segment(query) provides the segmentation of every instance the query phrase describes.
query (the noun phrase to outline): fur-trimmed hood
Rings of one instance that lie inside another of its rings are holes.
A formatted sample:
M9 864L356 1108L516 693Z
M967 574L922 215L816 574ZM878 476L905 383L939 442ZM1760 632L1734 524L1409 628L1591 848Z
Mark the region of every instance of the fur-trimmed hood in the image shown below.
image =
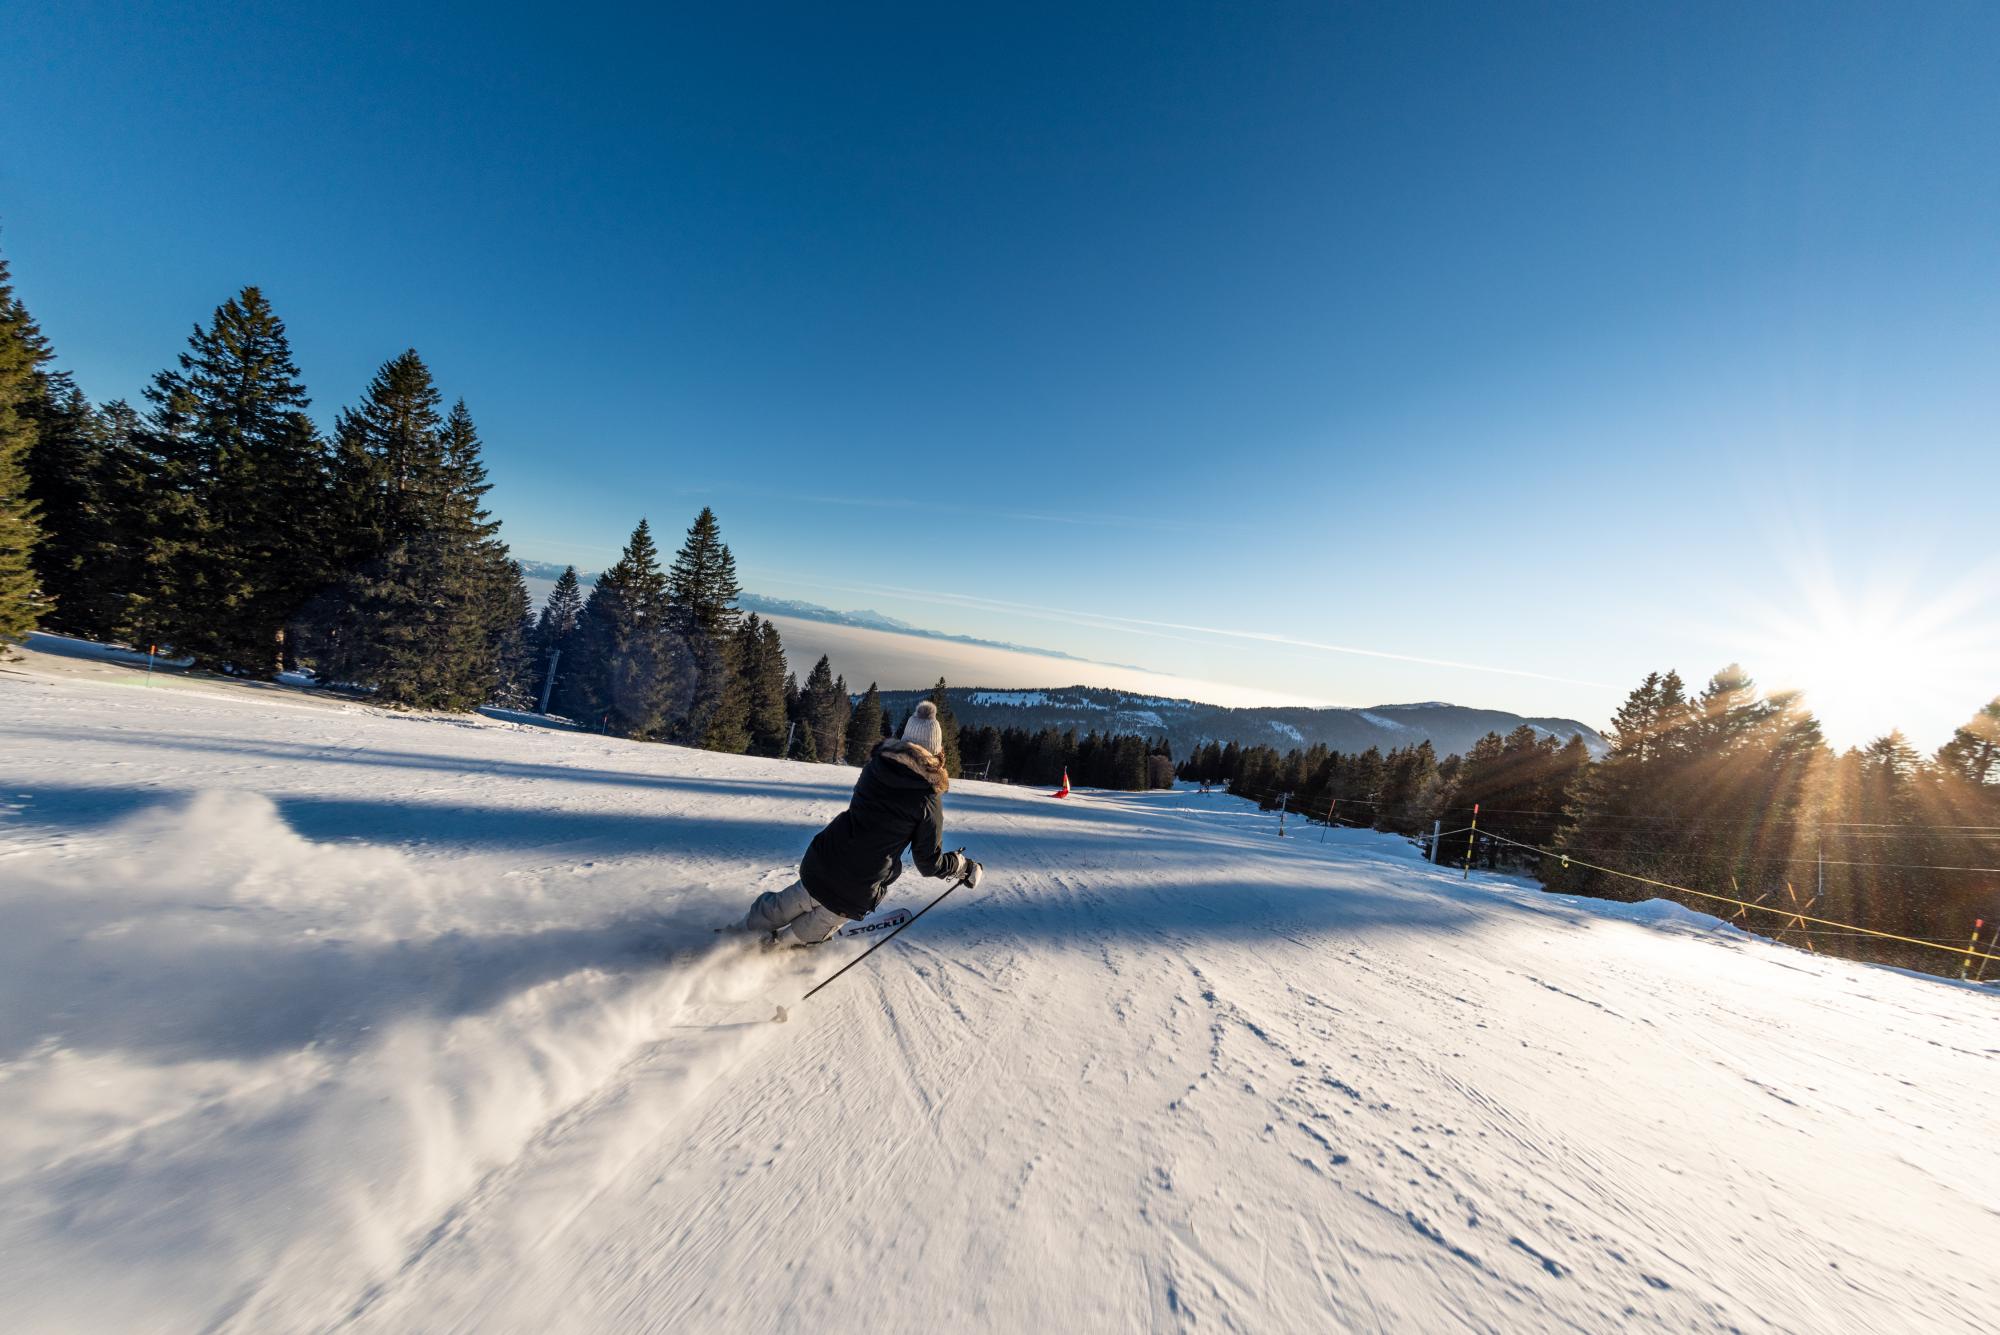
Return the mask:
M871 754L871 760L878 758L902 767L929 784L933 792L942 794L948 790L948 776L942 758L917 743L902 739L886 739L876 745Z

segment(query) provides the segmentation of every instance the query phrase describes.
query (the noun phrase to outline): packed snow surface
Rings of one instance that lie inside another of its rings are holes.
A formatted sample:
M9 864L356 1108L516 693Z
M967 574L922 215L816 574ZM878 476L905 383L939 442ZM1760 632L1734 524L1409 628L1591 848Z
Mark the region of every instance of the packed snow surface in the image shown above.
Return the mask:
M1679 907L1578 902L1426 866L1399 840L1347 830L1276 839L1274 819L1220 794L1075 795L963 784L946 798L951 830L990 870L808 1004L797 999L861 945L772 954L710 930L789 877L808 836L843 804L853 771L701 754L498 720L417 718L265 688L138 683L93 663L91 676L0 670L0 1329L11 1331L1500 1330L1989 1331L2000 1308L2000 998L1974 987L1817 958L1740 935ZM893 900L913 907L938 886L908 878Z

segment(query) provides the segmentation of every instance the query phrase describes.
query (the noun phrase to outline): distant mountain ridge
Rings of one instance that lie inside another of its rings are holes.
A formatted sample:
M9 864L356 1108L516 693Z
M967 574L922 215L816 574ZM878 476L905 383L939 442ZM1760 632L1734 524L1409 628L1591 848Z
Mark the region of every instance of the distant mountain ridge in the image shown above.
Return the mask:
M1178 759L1210 740L1247 746L1265 744L1282 751L1319 744L1344 753L1359 753L1374 745L1385 751L1429 739L1439 756L1466 753L1486 732L1508 733L1523 723L1560 741L1579 735L1594 754L1602 755L1607 743L1594 729L1574 719L1520 716L1511 712L1432 702L1352 708L1332 707L1228 707L1094 687L1072 686L1037 690L947 689L950 706L962 726L1037 729L1047 728L1166 735ZM900 717L929 693L922 691L883 691L884 704Z

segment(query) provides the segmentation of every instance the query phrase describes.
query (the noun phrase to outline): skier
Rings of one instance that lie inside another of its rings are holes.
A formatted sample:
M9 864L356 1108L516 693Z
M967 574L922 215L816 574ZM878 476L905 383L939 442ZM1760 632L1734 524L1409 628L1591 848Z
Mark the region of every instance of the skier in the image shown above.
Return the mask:
M759 894L742 925L748 931L767 932L775 945L813 945L828 939L846 919L862 919L877 907L887 887L902 873L902 850L910 848L918 870L928 878L959 878L976 887L983 868L960 851L942 852L942 795L949 786L943 759L943 734L933 701L918 702L900 737L877 742L856 784L849 806L812 839L799 868L799 879L785 889Z

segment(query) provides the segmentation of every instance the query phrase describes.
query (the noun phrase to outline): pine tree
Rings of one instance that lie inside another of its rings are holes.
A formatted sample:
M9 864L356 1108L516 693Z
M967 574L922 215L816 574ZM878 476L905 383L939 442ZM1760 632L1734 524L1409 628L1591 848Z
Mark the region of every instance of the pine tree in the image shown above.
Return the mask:
M1560 813L1566 811L1584 779L1592 763L1590 752L1580 732L1571 735L1555 754L1553 761L1544 771L1541 787L1534 800L1536 809Z
M145 562L149 577L137 610L147 638L163 640L207 663L263 674L281 663L286 625L325 581L320 534L329 460L306 411L309 403L293 360L285 327L257 288L248 287L215 310L209 327L196 326L175 368L158 373L146 394L152 408L148 426L156 518Z
M531 638L533 687L537 703L542 702L545 685L551 708L560 694L565 656L573 656L575 636L582 617L584 602L575 566L569 565L557 580L540 614ZM549 673L556 673L556 680L550 684Z
M1995 697L1971 721L1955 730L1951 739L1937 753L1939 767L1973 785L2000 783L2000 697Z
M944 761L948 776L958 777L961 771L960 736L960 726L949 706L946 681L941 676L929 697L936 707L944 738Z
M855 703L843 676L837 675L835 681L835 700L838 729L841 740L841 751L832 758L836 763L844 758L848 745Z
M490 697L492 703L510 709L529 710L537 703L539 686L533 642L535 628L531 598L519 566L509 558L488 583L484 609L495 662L496 682Z
M1113 744L1114 787L1122 791L1145 791L1149 783L1149 770L1147 762L1147 748L1144 739L1136 735L1120 735Z
M35 406L42 389L39 371L48 358L47 346L29 314L13 292L6 262L0 257L0 648L23 641L36 625L41 612L41 599L31 560L41 537L35 504L29 495L28 460L36 442Z
M75 615L87 605L92 588L104 588L108 572L86 564L102 545L97 522L103 508L97 493L100 483L98 462L99 420L65 372L43 373L38 391L25 407L34 424L35 442L27 457L28 494L36 507L41 536L33 561L43 604L43 622L54 629L95 638L100 630L93 617Z
M444 442L446 521L436 549L448 596L461 601L466 614L455 618L449 652L465 686L461 697L469 707L488 699L516 708L525 706L531 690L528 637L533 622L530 600L520 567L499 537L499 524L482 506L490 485L482 458L483 446L466 405L460 398L446 417Z
M733 631L738 614L735 604L740 594L733 555L720 538L718 522L711 508L704 507L689 530L667 576L671 599L703 633L715 638Z
M123 401L113 401L91 415L84 431L90 442L83 461L89 473L74 494L77 505L59 531L51 533L41 556L53 594L52 624L69 633L101 641L133 638L132 613L135 595L144 578L143 562L152 529L152 477L143 445L144 427L138 413ZM82 404L82 395L76 394L72 404Z
M1631 691L1614 715L1606 734L1612 757L1643 763L1652 758L1652 749L1658 732L1660 705L1660 673L1648 674L1638 687Z
M831 670L829 659L823 655L815 665L801 689L798 710L802 726L813 734L813 751L817 758L828 763L838 763L845 755L845 697Z
M1863 778L1875 780L1888 789L1899 789L1910 782L1921 766L1921 757L1898 729L1876 739L1862 750Z
M1700 730L1696 746L1710 755L1726 755L1753 741L1771 712L1769 703L1759 697L1753 681L1738 664L1730 664L1714 675L1694 706L1695 726Z
M1353 759L1347 768L1341 797L1352 800L1357 806L1365 803L1372 804L1378 796L1386 763L1378 747L1372 746Z
M437 500L446 476L441 400L426 366L412 350L384 364L373 377L360 405L341 412L335 427L334 504L340 521L330 534L343 575L314 614L311 655L322 679L384 689L377 677L415 663L435 641L426 589L418 581L435 582L436 571L421 563L428 529L442 518ZM395 700L409 684L399 680L386 688Z
M787 710L787 683L789 675L778 628L752 615L746 619L738 633L739 652L744 662L743 672L747 693L747 729L750 735L750 753L761 756L783 757L789 721Z
M1694 747L1701 735L1701 719L1696 704L1687 697L1684 683L1677 671L1671 670L1659 679L1658 697L1649 760L1672 765L1684 760Z
M881 737L883 728L883 708L877 683L871 682L852 714L848 727L847 762L854 765L866 764L873 748Z
M682 641L672 628L667 583L646 520L640 520L618 562L600 576L586 605L578 633L578 665L570 680L586 720L627 736L661 739L685 713L692 691L692 667Z
M386 702L427 708L466 709L484 702L501 686L504 657L520 672L525 654L515 643L526 617L525 588L483 505L487 484L476 430L462 401L444 417L429 370L414 351L407 351L381 367L361 404L341 414L337 429L341 498L350 522L350 571L335 595L315 650L324 676L365 685Z
M1422 803L1435 792L1437 764L1434 748L1426 739L1417 745L1392 751L1388 757L1372 817L1375 828L1402 833L1419 833L1431 817Z
M790 758L808 763L818 763L817 733L806 711L807 696L799 687L794 677L787 676L786 695L788 702L788 726L792 739Z
M701 745L706 749L731 754L745 754L752 744L751 716L755 686L750 675L755 659L755 649L743 639L740 626L709 640L708 661L719 676Z
M740 753L748 743L747 720L749 690L737 677L739 670L730 640L740 615L734 605L739 594L733 557L722 540L713 510L705 506L689 529L667 577L676 631L685 638L694 667L694 693L679 727L683 740L710 748Z

